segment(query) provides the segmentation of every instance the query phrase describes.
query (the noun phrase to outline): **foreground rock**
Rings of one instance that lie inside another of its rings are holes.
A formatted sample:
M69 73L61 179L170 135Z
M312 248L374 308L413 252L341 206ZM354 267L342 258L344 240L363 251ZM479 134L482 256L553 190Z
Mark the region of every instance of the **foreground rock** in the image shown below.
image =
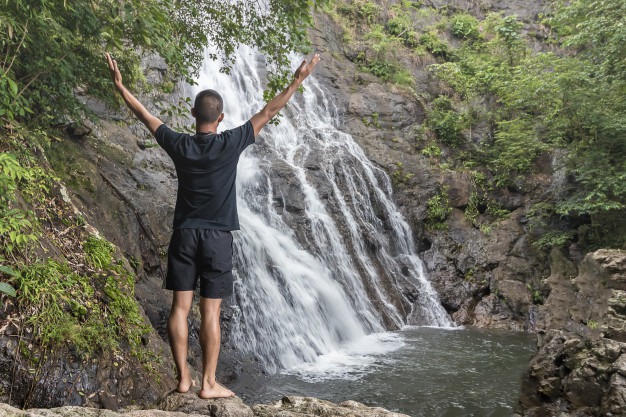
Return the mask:
M382 408L372 408L354 401L347 401L337 404L314 398L289 396L269 405L257 405L253 407L254 415L260 417L283 417L314 416L329 417L334 416L357 417L409 417L403 414L391 412Z
M543 329L538 340L538 350L531 361L524 376L520 401L520 415L525 417L564 416L626 416L626 250L601 250L588 254L577 268L555 249L551 254L551 274L547 281L551 288L551 292L540 312L538 323Z
M623 416L626 411L626 344L607 339L590 340L567 332L552 330L540 337L540 349L532 360L524 377L520 402L524 408L523 417L568 416Z
M336 404L314 398L290 396L269 405L256 405L251 408L247 406L237 397L230 399L208 400L202 400L194 394L184 394L172 393L159 404L158 409L114 411L92 408L70 406L51 409L40 409L20 410L5 404L0 404L0 416L11 417L64 417L68 416L85 417L158 417L208 416L215 417L292 417L305 416L310 417L317 416L322 417L333 416L356 417L409 417L403 414L391 412L381 408L373 408L354 401L346 401L340 404Z

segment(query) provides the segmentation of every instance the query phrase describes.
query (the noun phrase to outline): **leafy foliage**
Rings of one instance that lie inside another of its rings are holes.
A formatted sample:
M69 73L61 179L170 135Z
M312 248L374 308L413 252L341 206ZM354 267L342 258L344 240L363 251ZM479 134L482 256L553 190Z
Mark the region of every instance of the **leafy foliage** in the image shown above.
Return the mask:
M498 187L509 186L532 169L536 158L547 151L562 149L565 155L563 168L572 180L571 187L550 203L552 216L590 216L593 228L607 229L602 223L624 214L626 198L626 143L622 140L626 135L626 122L623 116L626 110L626 74L623 70L625 44L619 40L624 31L618 22L606 18L605 13L623 11L623 2L612 0L598 1L581 0L569 3L559 2L553 17L547 20L562 37L562 45L580 49L578 55L562 56L544 52L532 52L521 33L522 24L510 16L489 15L479 26L485 34L484 44L478 49L468 40L457 53L458 61L432 65L431 70L455 92L460 100L454 107L465 109L491 128L490 139L483 139L470 155L476 164L489 166ZM430 122L440 140L454 132L444 114L433 112ZM556 230L548 234L537 243L542 247L570 241L573 231ZM591 239L614 245L597 233Z
M275 91L289 79L289 52L302 50L308 46L307 29L312 22L311 7L323 4L326 0L269 0L265 6L244 0L194 2L175 0L166 2L158 0L102 0L69 2L65 0L17 0L4 3L0 11L0 96L0 118L25 120L36 119L43 124L63 118L82 109L76 97L76 90L110 101L112 96L109 76L102 57L104 50L113 52L130 85L145 82L139 68L142 57L157 55L165 60L173 79L191 80L204 58L204 51L207 46L214 47L211 58L223 57L226 71L232 66L237 45L244 44L255 46L266 55L269 68L269 89Z
M456 12L451 8L434 9L419 2L400 1L388 5L387 14L378 10L366 19L356 11L364 2L340 0L336 9L346 11L338 22L344 27L346 44L357 52L353 54L362 69L390 82L405 64L426 66L440 81L442 94L434 97L425 92L416 92L416 97L426 111L425 129L435 135L418 146L424 156L435 158L440 167L467 170L483 167L494 190L472 194L465 214L477 226L487 230L479 215L496 220L508 214L484 194L505 187L525 191L527 176L544 167L537 163L551 153L553 168L563 172L563 188L542 202L548 207L541 216L548 244L564 244L575 239L585 247L607 246L626 247L626 222L622 221L626 212L626 91L626 25L617 16L626 15L626 3L621 0L556 0L550 13L541 23L520 21L517 17L491 13L480 21L470 14ZM546 43L538 46L537 41L540 32ZM568 230L567 221L580 230ZM457 149L444 149L442 145Z
M33 231L32 215L16 207L14 203L15 194L20 181L32 181L37 179L36 171L22 167L14 156L9 153L0 153L0 246L10 252L16 248L20 248L37 239L36 235Z
M32 327L34 336L42 346L47 347L69 342L77 348L80 354L119 348L121 342L129 343L132 349L136 351L141 348L141 336L148 331L139 313L133 294L134 281L131 275L118 265L113 265L108 268L98 268L95 274L79 274L66 263L50 259L23 267L17 277L18 297L17 301L22 310L27 312L28 324Z
M423 34L420 38L420 42L432 55L446 59L450 59L452 55L451 48L448 43L443 40L438 36L436 32L431 31Z
M453 109L451 101L446 96L442 96L435 99L432 104L432 108L428 114L428 122L429 126L442 143L452 146L457 146L461 140L460 134L463 129L463 116Z
M16 297L16 292L14 287L7 282L0 282L0 295L5 294L10 297ZM15 277L19 274L10 267L4 265L0 265L0 274L8 275L11 277ZM3 305L0 303L0 307Z
M427 213L426 224L429 228L436 229L444 229L448 227L445 221L452 211L450 204L448 193L448 188L444 186L442 190L427 201Z
M589 61L594 64L597 71L610 82L626 82L626 26L620 16L626 16L626 3L620 0L575 0L571 1L557 0L555 4L555 13L547 22L555 28L562 37L563 46L577 48L580 57Z
M451 30L452 34L461 39L476 41L481 39L481 33L480 35L478 20L473 16L466 14L456 14L451 20Z

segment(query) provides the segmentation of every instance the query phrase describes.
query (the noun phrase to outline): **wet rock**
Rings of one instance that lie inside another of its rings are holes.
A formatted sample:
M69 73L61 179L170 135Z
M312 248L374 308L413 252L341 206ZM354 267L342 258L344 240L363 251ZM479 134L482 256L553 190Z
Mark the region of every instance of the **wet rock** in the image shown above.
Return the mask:
M616 355L626 348L625 344L605 339L593 341L571 333L555 330L551 330L540 337L538 351L531 361L524 376L520 400L523 416L546 415L576 415L623 415L623 399L625 394L624 377L617 371L622 361L617 359Z
M81 138L88 135L92 133L92 128L86 125L79 122L72 122L66 127L66 131L71 137L76 138Z
M30 357L23 356L18 348L17 336L10 327L7 332L0 337L0 376L0 401L7 402L25 407L57 407L63 405L95 406L116 409L132 404L145 405L156 401L176 385L170 368L155 363L153 372L149 371L134 357L128 352L107 352L89 359L79 356L69 347L60 347L51 352L39 352L31 345ZM154 333L147 344L153 352L162 351L168 348ZM155 372L159 375L157 379Z
M447 194L450 202L450 206L456 208L462 208L466 207L469 201L470 193L470 184L467 178L463 175L454 171L445 172L443 182L447 187Z
M207 400L199 398L195 393L188 392L184 394L176 393L172 393L161 401L158 408L165 411L171 411L182 412L187 414L202 415L216 417L253 417L252 409L243 403L239 397L224 399Z
M272 162L270 173L273 186L273 199L288 212L300 214L304 211L305 207L304 195L301 190L301 185L292 167L282 160L277 159Z
M303 417L307 416L332 417L409 417L405 415L388 411L382 408L368 407L360 403L353 401L347 401L337 404L314 398L290 396L268 405L257 405L253 407L254 415L260 417Z

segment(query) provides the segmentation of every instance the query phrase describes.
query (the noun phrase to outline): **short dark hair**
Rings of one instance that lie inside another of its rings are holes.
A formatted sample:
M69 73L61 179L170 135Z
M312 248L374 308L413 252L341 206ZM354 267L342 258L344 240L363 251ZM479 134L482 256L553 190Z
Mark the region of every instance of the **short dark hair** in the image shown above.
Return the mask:
M195 114L196 117L199 122L210 123L215 122L223 111L223 100L219 93L211 89L206 89L197 94L194 102Z

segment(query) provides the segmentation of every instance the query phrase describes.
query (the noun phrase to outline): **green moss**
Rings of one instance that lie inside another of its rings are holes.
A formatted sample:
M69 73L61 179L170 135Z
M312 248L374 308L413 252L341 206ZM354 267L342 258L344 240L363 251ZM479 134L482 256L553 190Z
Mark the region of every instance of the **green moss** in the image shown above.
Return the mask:
M134 276L123 267L120 262L115 263L110 259L112 245L101 239L93 239L86 252L99 254L90 261L96 270L89 273L78 273L71 268L68 263L50 259L33 263L22 268L17 275L16 283L18 290L17 302L20 308L28 317L27 325L31 327L34 339L44 349L64 344L68 344L76 349L77 353L86 354L120 349L123 344L128 345L135 356L147 357L140 339L151 330L145 325L134 296Z
M95 186L91 180L92 176L90 174L95 169L91 163L86 159L85 155L78 151L77 147L68 141L60 141L62 142L52 144L46 149L46 153L51 166L55 172L66 185L76 190L86 190L91 193L95 193Z

